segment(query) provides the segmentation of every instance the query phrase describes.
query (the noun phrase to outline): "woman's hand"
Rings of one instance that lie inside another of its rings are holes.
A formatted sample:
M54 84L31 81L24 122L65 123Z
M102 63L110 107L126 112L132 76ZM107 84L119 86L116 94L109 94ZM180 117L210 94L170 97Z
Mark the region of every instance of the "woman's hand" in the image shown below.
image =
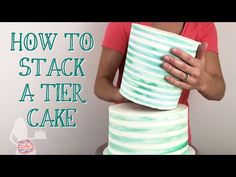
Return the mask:
M225 83L221 69L219 60L218 53L211 51L206 52L208 44L203 42L199 47L196 58L192 57L192 56L181 50L176 48L172 49L171 52L175 57L168 55L164 56L164 62L162 67L173 76L166 76L166 81L173 85L183 89L190 90L195 89L202 95L206 98L210 100L221 100L224 96L226 88ZM176 57L180 59L176 59Z
M204 90L207 82L208 74L205 69L205 55L207 47L207 43L202 43L199 47L197 54L197 57L195 58L183 51L179 49L175 48L172 49L171 52L175 57L169 55L164 56L164 59L163 68L173 76L166 76L166 80L171 84L183 89L189 90L196 89L200 91ZM174 58L176 57L180 59L178 59Z

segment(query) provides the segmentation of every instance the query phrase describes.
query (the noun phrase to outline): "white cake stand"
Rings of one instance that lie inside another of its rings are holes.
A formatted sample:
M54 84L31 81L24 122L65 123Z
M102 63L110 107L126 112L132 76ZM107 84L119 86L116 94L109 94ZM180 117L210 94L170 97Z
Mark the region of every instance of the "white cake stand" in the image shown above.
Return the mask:
M190 145L189 144L187 151L185 152L186 153L182 155L196 155L196 151L195 148ZM108 149L106 146L102 153L104 155L108 155Z

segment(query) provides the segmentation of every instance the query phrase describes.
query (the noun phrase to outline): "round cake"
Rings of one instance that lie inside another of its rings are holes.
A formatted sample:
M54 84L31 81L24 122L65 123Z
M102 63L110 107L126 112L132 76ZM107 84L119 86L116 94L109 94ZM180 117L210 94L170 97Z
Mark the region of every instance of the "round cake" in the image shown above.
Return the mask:
M189 148L188 145L188 107L184 105L180 104L173 110L162 111L133 103L131 101L130 102L118 104L109 106L109 134L108 141L107 154L112 154L116 155L121 154L125 155L126 154L132 155L143 154L155 154L159 155L166 154L186 154Z
M198 47L200 43L191 39L172 33L160 30L155 28L133 23L131 29L125 63L124 71L121 84L120 92L124 97L133 102L153 108L164 110L168 110L176 108L177 104L181 95L182 89L168 83L165 79L166 76L170 74L164 70L161 66L163 62L163 58L162 57L168 54L171 55L170 50L172 48L177 47L183 50L191 55L195 57Z

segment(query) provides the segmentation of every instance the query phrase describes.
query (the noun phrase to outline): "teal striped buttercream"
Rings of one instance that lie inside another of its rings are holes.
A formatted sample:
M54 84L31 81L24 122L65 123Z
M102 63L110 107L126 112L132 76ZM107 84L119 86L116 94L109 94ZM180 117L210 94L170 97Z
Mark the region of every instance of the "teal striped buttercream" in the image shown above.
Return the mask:
M186 132L173 136L167 137L150 138L140 138L138 137L132 138L114 134L110 131L109 134L109 138L115 139L115 140L123 142L123 143L127 143L132 144L132 143L137 144L151 145L156 144L163 144L178 140L179 139L183 138L187 139L188 137L186 133Z
M171 48L176 47L180 48L188 53L194 57L195 57L198 47L200 43L191 39L172 33L164 31L138 24L132 24L129 40L125 63L123 76L120 89L120 93L129 100L139 104L154 108L165 110L169 110L173 109L177 106L182 90L168 83L165 79L165 77L171 75L162 68L163 58L164 55L171 55L170 50Z
M136 31L140 31L144 33L150 34L154 36L158 36L158 38L163 39L168 41L168 40L183 44L188 46L195 47L199 45L199 42L197 42L188 38L186 38L184 37L173 33L160 30L138 24L132 24L132 27L133 31L138 30Z
M170 74L167 73L169 72L167 72L163 69L160 67L153 66L151 67L143 63L143 65L141 62L141 64L137 62L130 57L127 56L126 61L126 62L130 64L130 67L131 65L133 69L134 68L138 67L140 69L151 72L160 74L161 75L164 77Z
M165 104L155 101L156 100L151 101L146 99L146 97L144 98L141 97L141 99L139 95L132 94L132 95L128 92L126 91L128 90L124 91L121 88L120 92L123 96L130 99L131 100L135 100L136 103L139 104L145 105L152 108L157 107L161 110L166 110L166 103L163 103ZM175 103L169 104L168 102L168 108L174 109L175 107L176 109L176 105Z
M170 53L166 51L165 53L157 53L156 51L152 53L151 53L146 50L142 50L142 48L138 48L137 44L136 46L134 45L130 42L129 41L128 52L130 52L128 53L135 54L134 52L138 52L137 53L147 56L145 57L149 57L153 59L154 60L159 61L163 61L162 57L166 54L170 54ZM133 53L132 51L133 51L134 51Z
M137 34L133 32L133 38L132 40L129 42L134 42L134 41L131 41L133 40L134 40L134 38L137 38L136 40L140 39L143 42L147 42L145 41L152 42L152 44L161 45L165 45L168 50L170 50L172 48L177 47L181 49L182 48L184 48L187 53L194 57L195 57L196 52L194 48L196 47L196 45L191 47L192 46L186 45L184 46L180 43L178 43L174 42L174 44L172 39L172 41L164 40L163 39L163 38L156 40L155 41L155 36L151 36L148 38L144 35L146 34L139 35L141 34ZM139 44L140 47L144 47L145 48L150 49L150 47L155 51L161 51L161 50L157 50L156 48L152 48L151 45L143 45L142 43L138 43L136 41L135 44ZM166 50L162 50L163 51L161 52L166 52ZM170 46L172 47L167 47Z
M156 100L147 100L147 97L140 97L140 95L137 95L134 91L131 95L128 91L127 93L127 88L124 92L121 88L120 92L123 96L130 99L131 100L135 100L136 103L148 106L149 107L153 107L151 108L157 107L161 110L167 109L165 108L167 107L166 102L160 102L160 99L158 103ZM167 104L168 104L168 108L174 109L176 106L176 104L174 103L170 104L169 101ZM132 93L132 90L131 91Z
M153 43L167 45L180 46L187 49L187 52L194 52L192 53L196 52L191 48L196 47L190 43L186 43L186 45L183 41L183 43L181 43L172 40L174 39L172 37L169 41L166 37L164 41L161 33L159 36L161 37L157 38L153 38L153 35L147 34L149 33L144 33L140 31L138 31L134 29L133 28L132 35L137 38L141 38L143 40L147 40ZM194 44L197 45L199 44Z
M163 100L164 101L168 101L170 102L178 100L178 92L173 93L169 92L169 95L165 90L167 89L162 89L162 92L153 92L156 94L152 94L148 91L152 90L142 85L137 84L133 82L132 83L128 83L130 84L129 87L124 83L124 89L125 87L126 91L133 92L132 94L135 96L136 95L138 97L142 96L150 100L154 100L153 99L159 102ZM127 82L125 77L123 82ZM176 97L175 95L176 93ZM168 98L167 96L168 94Z
M109 111L109 117L111 117L114 119L120 120L135 121L150 121L154 122L167 121L171 121L185 118L187 116L185 110L176 110L175 112L163 111L159 111L158 118L156 113L151 114L149 110L148 113L148 115L145 115L145 112L143 112L144 114L139 113L136 109L136 114L132 114L125 112L123 112ZM154 111L156 111L155 108ZM141 107L140 109L142 109Z
M136 75L137 78L142 77L143 79L143 80L147 81L145 80L149 81L152 80L152 82L156 82L155 81L157 82L161 80L167 83L164 78L166 76L162 75L158 74L160 73L156 73L152 75L151 74L151 73L147 71L143 72L142 72L136 68L131 66L127 61L126 66L127 67L125 67L123 76L129 75L127 76L131 75L129 74ZM168 84L170 85L169 82Z
M187 127L187 123L183 123L174 125L171 125L167 127L163 127L147 128L149 127L144 128L136 127L138 128L134 127L124 126L115 124L110 122L109 125L110 128L120 131L128 133L134 133L132 132L139 133L151 133L155 134L160 133L165 133L173 131L177 131L183 129Z
M173 131L175 131L183 129L187 127L187 123L183 123L169 126L165 127L160 127L150 128L146 127L148 128L133 127L125 126L114 124L110 122L109 125L110 128L120 131L130 133L134 133L132 132L139 133L151 133L155 134L160 133L165 133Z
M164 79L162 78L158 78L155 80L144 80L142 76L143 75L138 75L134 72L130 72L129 74L125 74L123 78L124 79L129 81L127 82L131 82L140 83L140 85L144 85L146 86L145 89L154 91L156 87L157 88L171 90L176 91L178 90L179 92L179 89L170 84L166 84ZM127 72L126 70L125 72ZM140 77L137 77L138 76Z
M109 125L108 148L108 154L175 154L184 154L188 146L188 107L179 103L176 109L163 111L136 104L131 102L119 104L109 106Z
M150 67L156 68L157 69L161 71L163 70L160 68L162 63L164 62L162 60L158 61L159 60L153 60L153 58L143 57L136 55L129 51L127 53L127 57L129 57L131 59L135 62L143 63L144 64Z
M167 48L169 49L167 50L163 49L154 47L155 46L145 44L141 42L139 42L136 40L132 38L130 38L129 43L130 43L129 46L130 47L133 49L136 47L140 47L138 48L141 49L139 48L144 49L145 52L146 50L148 55L148 52L153 53L157 53L162 55L153 55L156 56L156 58L160 58L164 56L166 54L170 54L168 50L169 50L171 48Z
M145 91L148 92L153 92L153 94L151 96L155 98L155 95L159 95L165 93L170 95L173 96L168 98L170 99L174 99L174 100L178 97L179 91L179 89L171 88L167 85L161 84L161 82L156 84L154 83L148 84L145 82L140 82L133 79L135 77L125 76L124 75L123 79L126 84L128 82L132 86ZM161 91L159 94L158 91ZM174 97L176 94L176 98ZM166 95L162 96L165 97L165 96ZM166 98L168 99L167 96ZM147 94L149 93L145 93Z
M109 142L109 144L108 148L109 154L112 154L109 149L113 149L119 152L121 153L119 154L135 154L133 155L138 154L151 154L155 155L156 154L161 155L171 153L179 150L182 149L186 148L188 146L188 142L186 141L181 144L180 145L168 148L153 150L144 150L142 151L129 148L122 146Z

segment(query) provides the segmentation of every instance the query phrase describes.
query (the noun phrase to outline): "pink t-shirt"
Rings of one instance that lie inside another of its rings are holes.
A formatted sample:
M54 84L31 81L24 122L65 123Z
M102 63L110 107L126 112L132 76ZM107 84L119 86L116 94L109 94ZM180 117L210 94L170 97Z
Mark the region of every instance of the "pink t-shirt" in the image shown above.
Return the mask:
M123 54L123 59L119 67L119 75L117 83L117 87L120 87L124 68L125 60L128 44L131 27L132 22L110 22L107 26L104 37L102 45L102 47L112 49ZM187 37L200 42L207 42L208 44L208 51L212 51L218 53L218 44L217 33L216 28L214 23L210 22L186 22L182 30L180 35L186 37ZM181 96L179 100L179 103L184 104L188 106L188 100L190 91L188 90L183 90ZM135 22L144 25L151 26L152 22ZM189 141L191 144L191 138L190 127L189 130Z

